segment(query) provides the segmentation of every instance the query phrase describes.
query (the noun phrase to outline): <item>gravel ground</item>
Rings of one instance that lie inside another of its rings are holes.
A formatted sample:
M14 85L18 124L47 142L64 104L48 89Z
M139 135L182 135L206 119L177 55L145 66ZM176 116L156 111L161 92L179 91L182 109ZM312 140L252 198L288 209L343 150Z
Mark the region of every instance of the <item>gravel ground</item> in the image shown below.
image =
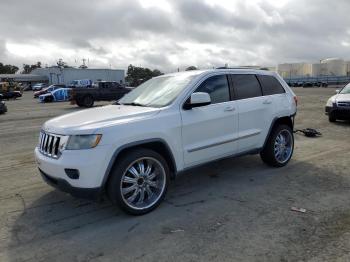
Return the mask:
M299 109L296 121L296 128L314 127L323 133L322 138L308 138L296 134L295 154L287 167L279 169L270 168L263 164L258 156L248 156L220 161L183 174L172 183L164 203L152 213L139 217L128 216L105 200L98 202L77 199L56 190L45 184L38 174L32 151L37 143L40 126L49 118L79 109L66 103L38 104L32 97L32 93L25 93L23 99L7 102L9 113L0 116L0 261L290 261L350 261L350 175L349 171L350 147L350 126L349 122L329 123L324 113L324 106L328 97L334 94L334 89L295 89L299 99ZM293 206L305 208L308 212L300 213L289 210Z

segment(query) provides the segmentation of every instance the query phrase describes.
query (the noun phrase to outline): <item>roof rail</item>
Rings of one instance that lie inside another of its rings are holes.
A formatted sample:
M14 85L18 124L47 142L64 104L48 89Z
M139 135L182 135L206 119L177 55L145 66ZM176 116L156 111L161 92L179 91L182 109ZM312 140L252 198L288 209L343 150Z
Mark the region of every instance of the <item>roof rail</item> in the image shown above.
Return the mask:
M265 70L263 69L267 70L263 67L258 67L254 68L256 67L252 67L246 66L247 67L243 66L239 66L241 67L218 67L215 69L245 69L260 70Z

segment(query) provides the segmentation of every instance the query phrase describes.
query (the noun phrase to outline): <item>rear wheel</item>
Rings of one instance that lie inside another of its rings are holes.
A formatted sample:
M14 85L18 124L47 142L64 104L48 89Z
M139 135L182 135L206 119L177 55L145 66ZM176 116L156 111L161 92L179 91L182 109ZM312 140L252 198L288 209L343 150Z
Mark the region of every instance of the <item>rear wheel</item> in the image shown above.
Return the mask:
M290 160L292 156L294 148L294 138L292 129L286 125L279 125L274 128L269 137L265 146L260 155L263 161L270 166L279 167L285 166Z
M83 106L88 107L92 107L94 104L94 100L92 96L90 95L84 97L82 102Z
M149 212L156 208L163 200L167 190L169 179L169 167L163 157L153 150L138 148L140 149L130 151L118 161L112 172L111 177L108 183L108 192L110 199L128 213L134 215L141 215Z

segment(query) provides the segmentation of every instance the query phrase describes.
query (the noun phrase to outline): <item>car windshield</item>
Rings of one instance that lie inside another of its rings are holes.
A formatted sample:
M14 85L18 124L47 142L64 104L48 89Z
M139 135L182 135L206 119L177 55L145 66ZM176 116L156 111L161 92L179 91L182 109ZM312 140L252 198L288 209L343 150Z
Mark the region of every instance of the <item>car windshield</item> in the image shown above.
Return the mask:
M350 83L346 85L340 92L340 94L350 94Z
M118 103L122 104L139 106L156 107L163 107L168 105L172 102L197 74L191 73L193 74L183 73L185 74L173 75L167 75L154 78L151 79L142 84L125 95Z

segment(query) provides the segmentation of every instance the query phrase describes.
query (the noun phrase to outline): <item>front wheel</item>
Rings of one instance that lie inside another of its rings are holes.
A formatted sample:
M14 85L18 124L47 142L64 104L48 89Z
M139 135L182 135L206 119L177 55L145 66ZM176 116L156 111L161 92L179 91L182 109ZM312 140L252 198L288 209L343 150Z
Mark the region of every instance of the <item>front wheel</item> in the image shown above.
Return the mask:
M143 215L155 209L162 201L166 193L169 181L169 167L163 157L153 150L138 148L140 149L130 151L117 162L112 172L111 177L108 183L108 192L110 199L128 213L134 215Z
M333 114L329 113L328 120L329 118L329 122L336 122L336 119Z
M286 165L290 160L292 156L294 148L294 138L292 129L286 125L277 125L272 131L269 137L265 146L260 155L263 161L267 164L274 167L281 167Z

